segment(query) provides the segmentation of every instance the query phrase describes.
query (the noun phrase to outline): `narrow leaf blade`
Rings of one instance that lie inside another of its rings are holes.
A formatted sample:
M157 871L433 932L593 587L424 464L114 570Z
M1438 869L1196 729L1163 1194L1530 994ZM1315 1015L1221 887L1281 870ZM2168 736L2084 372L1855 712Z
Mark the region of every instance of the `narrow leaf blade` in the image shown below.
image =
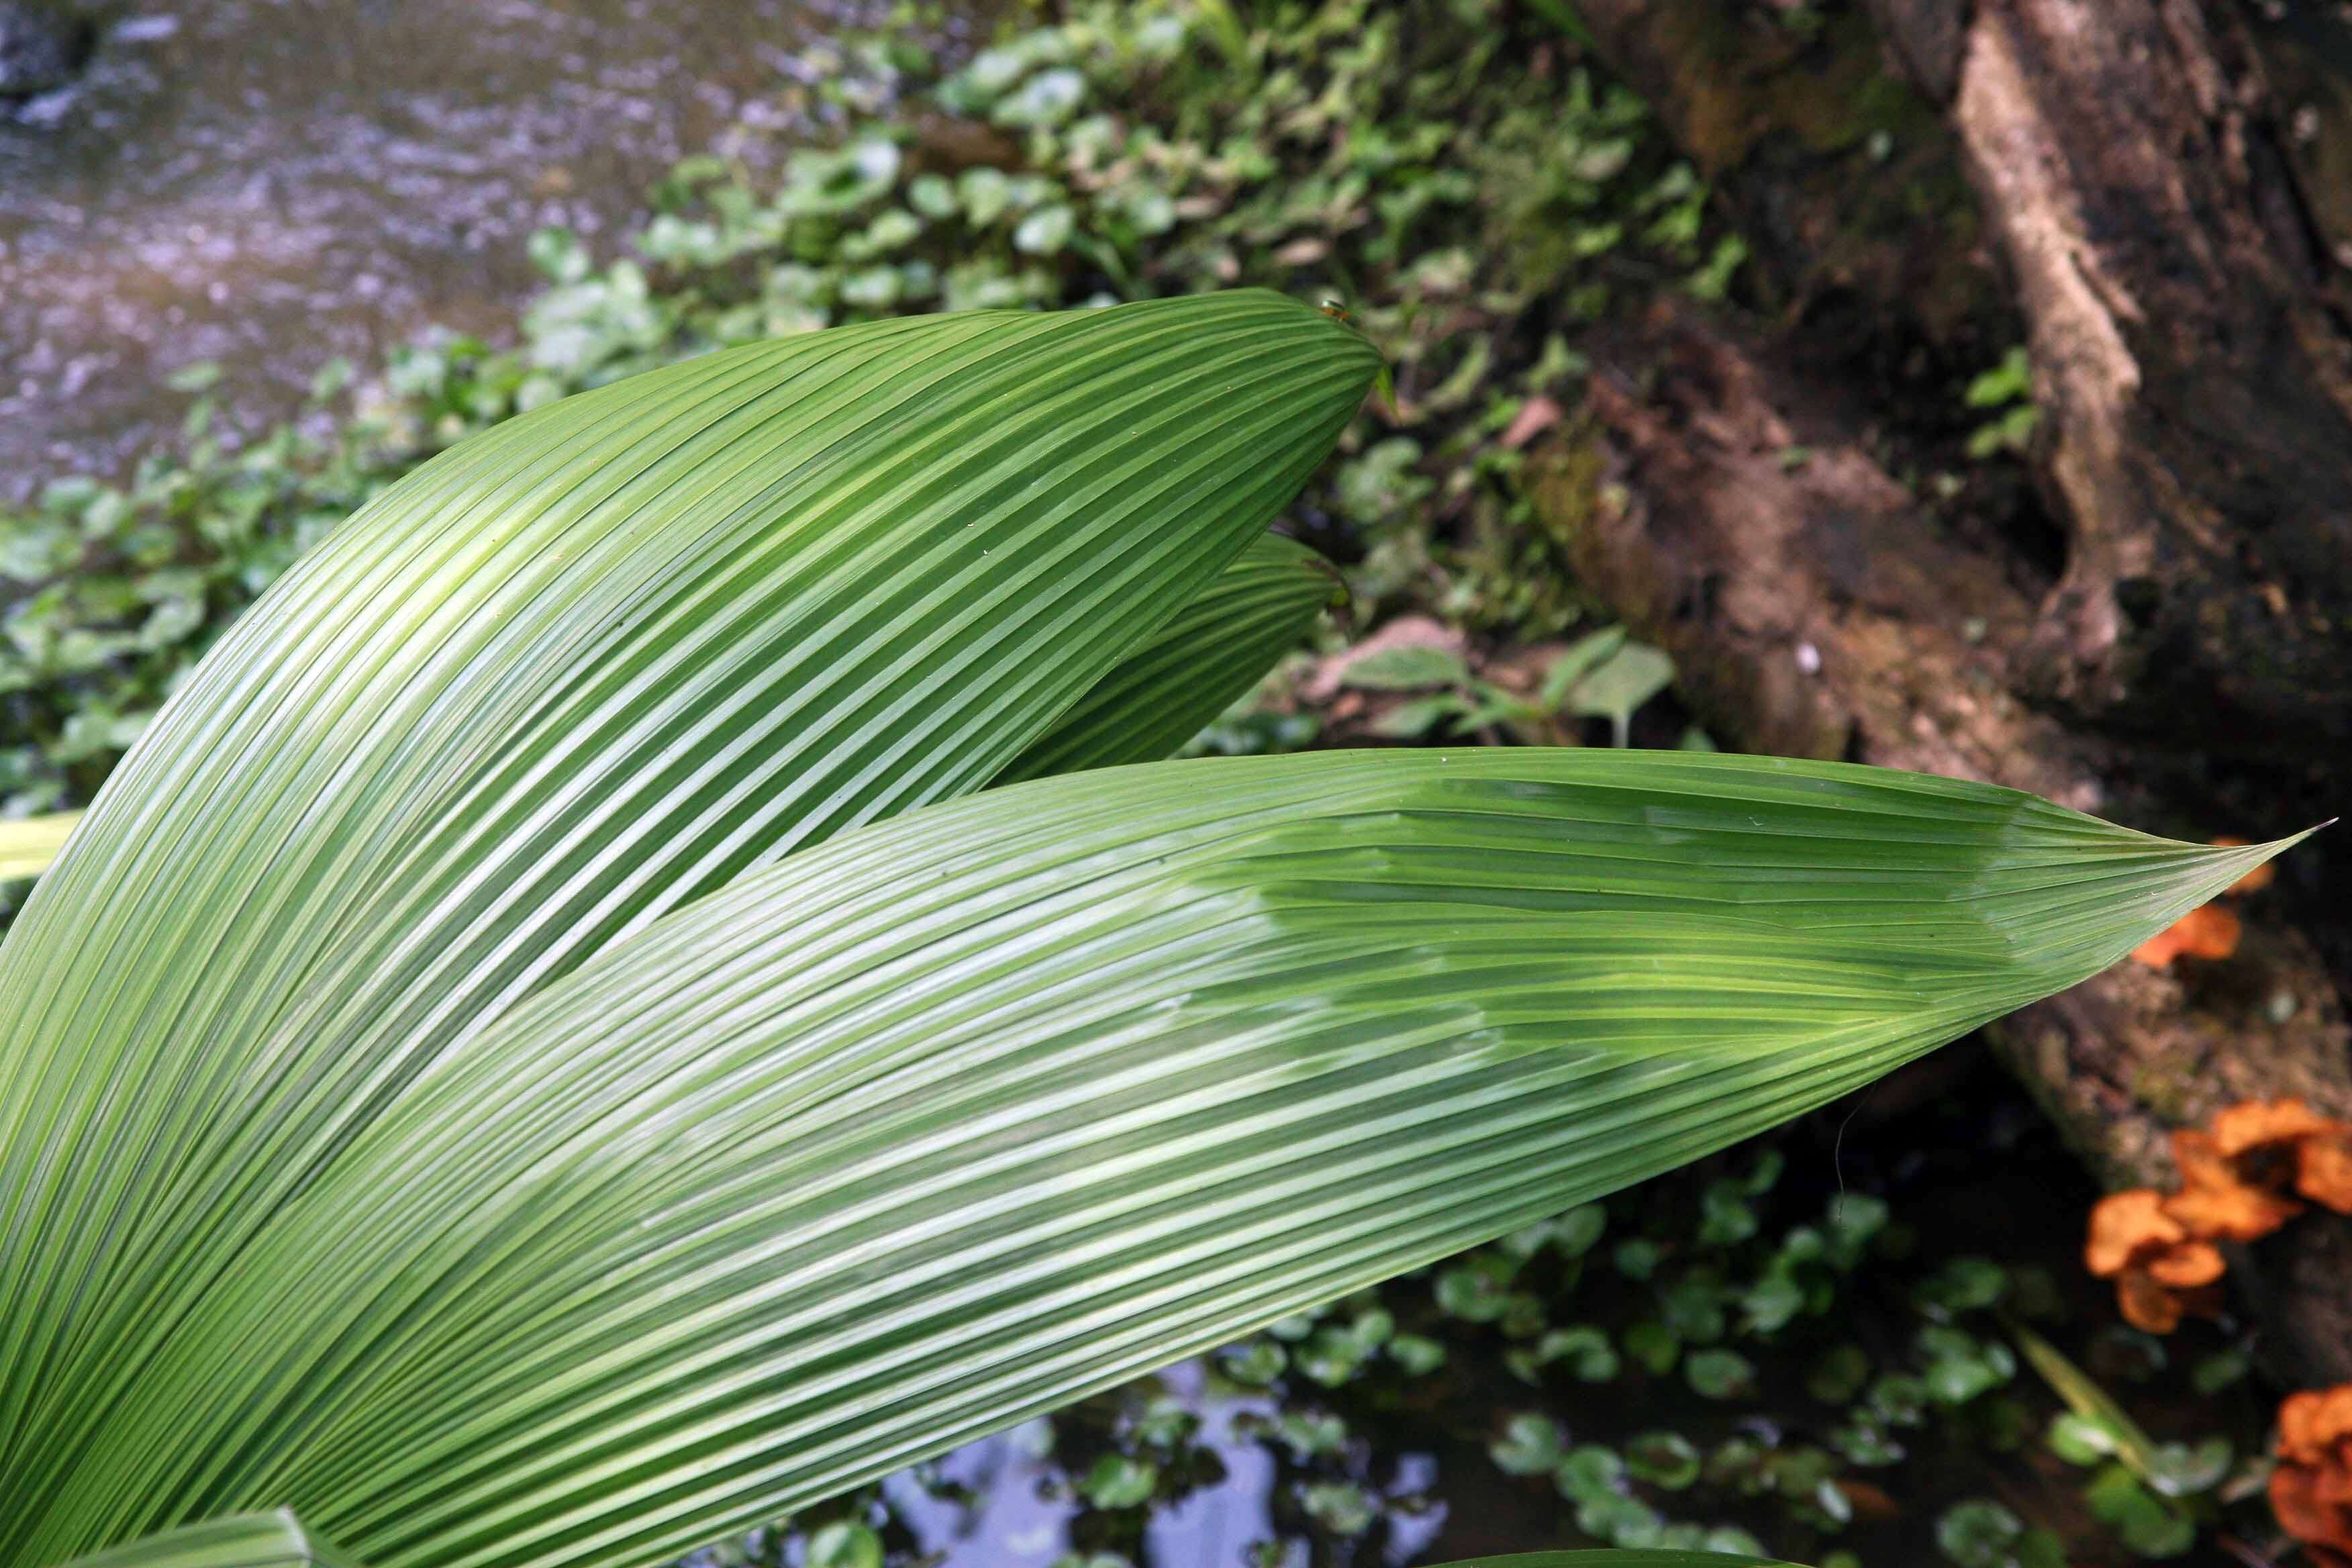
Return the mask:
M37 1536L47 1556L263 1498L289 1498L381 1567L651 1562L1706 1152L1836 1096L2000 1013L2093 973L2275 851L2167 844L1991 786L1775 759L1522 749L1240 759L1127 768L993 791L856 832L758 873L604 953L503 1021L362 1135L305 1203L287 1210L85 1451L90 1458Z
M133 1392L138 1368L262 1224L434 1063L581 959L762 859L988 780L1265 528L1357 407L1377 360L1357 335L1295 300L1244 291L1086 312L981 312L874 323L718 353L548 406L465 442L383 493L288 574L213 648L110 780L0 947L0 1545L79 1462L69 1434Z
M63 1568L360 1568L332 1546L308 1531L290 1510L230 1516L182 1526L74 1561Z
M1265 535L1257 540L1143 647L1123 660L999 777L998 784L1168 758L1261 681L1285 652L1297 646L1324 607L1345 590L1335 571L1313 552L1280 535Z

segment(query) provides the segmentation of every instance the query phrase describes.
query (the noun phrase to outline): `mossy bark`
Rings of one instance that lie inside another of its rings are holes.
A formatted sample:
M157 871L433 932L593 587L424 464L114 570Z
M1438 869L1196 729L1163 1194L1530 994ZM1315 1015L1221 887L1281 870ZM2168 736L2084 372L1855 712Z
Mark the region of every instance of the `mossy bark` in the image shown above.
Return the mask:
M1987 364L1986 339L2011 330L2031 346L2041 424L2034 469L2067 543L2063 571L2044 598L2022 680L2038 697L2105 729L2193 735L2205 750L2281 763L2352 755L2352 290L2326 224L2347 202L2323 157L2288 158L2302 110L2272 96L2262 53L2231 7L2201 8L2190 0L2125 0L2089 10L2074 0L1874 0L1873 14L1832 5L1811 29L1790 35L1784 7L1752 0L1592 0L1583 8L1603 47L1721 188L1730 214L1759 239L1767 306L1784 322L1834 307L1857 316L1831 348L1860 342L1972 345Z
M1878 36L1859 10L1801 11L1818 25L1793 30L1779 8L1710 0L1592 0L1580 7L1612 64L1648 100L1672 138L1715 186L1718 199L1756 253L1751 279L1768 312L1816 329L1850 315L1857 330L1961 361L1993 356L2021 333L2011 304L1982 247L1977 206L1960 170L1958 141L1931 100L1888 69Z

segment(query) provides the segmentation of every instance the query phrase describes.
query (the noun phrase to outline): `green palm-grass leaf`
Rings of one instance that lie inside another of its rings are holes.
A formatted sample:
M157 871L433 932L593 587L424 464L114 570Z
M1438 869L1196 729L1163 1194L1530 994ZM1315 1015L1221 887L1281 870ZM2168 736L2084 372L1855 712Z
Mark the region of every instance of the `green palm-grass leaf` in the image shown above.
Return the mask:
M304 560L221 639L109 781L0 948L0 1560L82 1463L73 1433L138 1394L140 1370L258 1228L431 1065L583 958L765 858L988 781L1227 565L1303 481L1359 403L1376 358L1354 331L1279 296L1246 291L1088 312L985 312L874 323L723 353L562 402L469 439L383 494Z
M1322 609L1346 592L1333 569L1313 552L1280 535L1265 535L1189 603L1145 646L1127 657L998 778L1001 783L1167 758L1257 685L1284 653L1297 646Z
M1999 788L1853 767L1706 755L1511 750L1328 754L1158 764L1018 784L860 829L760 871L604 951L447 1057L271 1225L124 1400L71 1428L77 1470L38 1512L19 1557L39 1563L205 1513L289 1501L377 1568L646 1563L1704 1153L1848 1090L1943 1040L2095 971L2275 851L2172 845Z
M185 1525L76 1560L65 1568L360 1568L331 1545L308 1531L289 1510L231 1516Z

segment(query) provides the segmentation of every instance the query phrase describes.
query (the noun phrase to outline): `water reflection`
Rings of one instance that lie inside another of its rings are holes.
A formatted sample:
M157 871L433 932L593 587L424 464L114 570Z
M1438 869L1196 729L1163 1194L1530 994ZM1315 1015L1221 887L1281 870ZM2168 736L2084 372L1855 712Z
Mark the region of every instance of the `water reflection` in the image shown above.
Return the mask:
M174 368L205 359L228 367L218 395L248 427L289 411L318 364L339 353L361 361L427 321L496 333L534 287L522 241L537 226L562 222L589 236L626 224L652 179L761 108L820 19L798 0L143 0L109 22L87 76L73 88L32 100L0 124L0 492L22 497L42 478L81 468L108 472L171 428L181 403L161 384Z
M1370 1468L1387 1460L1391 1484L1374 1489L1385 1503L1362 1551L1340 1537L1314 1530L1276 1498L1302 1477L1286 1474L1267 1433L1283 1412L1277 1401L1213 1383L1199 1361L1171 1366L1127 1393L1129 1420L1151 1398L1170 1399L1199 1421L1184 1445L1209 1457L1211 1479L1149 1508L1136 1560L1144 1568L1304 1568L1340 1561L1360 1568L1397 1568L1423 1560L1444 1529L1448 1510L1435 1500L1440 1465L1433 1455L1374 1444L1356 1458ZM913 1559L942 1568L1034 1568L1089 1560L1091 1543L1075 1530L1084 1510L1072 1488L1070 1447L1087 1422L1084 1412L1040 1418L960 1447L919 1476L901 1471L880 1485L894 1527L906 1531Z

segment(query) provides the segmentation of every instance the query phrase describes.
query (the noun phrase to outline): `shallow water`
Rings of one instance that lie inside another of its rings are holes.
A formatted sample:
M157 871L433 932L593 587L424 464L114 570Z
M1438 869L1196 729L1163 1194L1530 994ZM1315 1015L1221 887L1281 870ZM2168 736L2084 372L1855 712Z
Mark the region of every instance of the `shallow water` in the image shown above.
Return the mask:
M338 353L360 363L429 322L499 333L538 283L523 254L531 229L560 222L588 237L608 235L638 211L645 188L683 153L703 150L742 119L777 118L773 90L793 76L824 16L798 0L142 0L109 19L85 79L0 118L0 495L23 497L43 479L72 471L113 472L174 427L186 400L163 385L175 368L208 359L225 366L218 394L234 422L251 429L294 408L316 367Z

